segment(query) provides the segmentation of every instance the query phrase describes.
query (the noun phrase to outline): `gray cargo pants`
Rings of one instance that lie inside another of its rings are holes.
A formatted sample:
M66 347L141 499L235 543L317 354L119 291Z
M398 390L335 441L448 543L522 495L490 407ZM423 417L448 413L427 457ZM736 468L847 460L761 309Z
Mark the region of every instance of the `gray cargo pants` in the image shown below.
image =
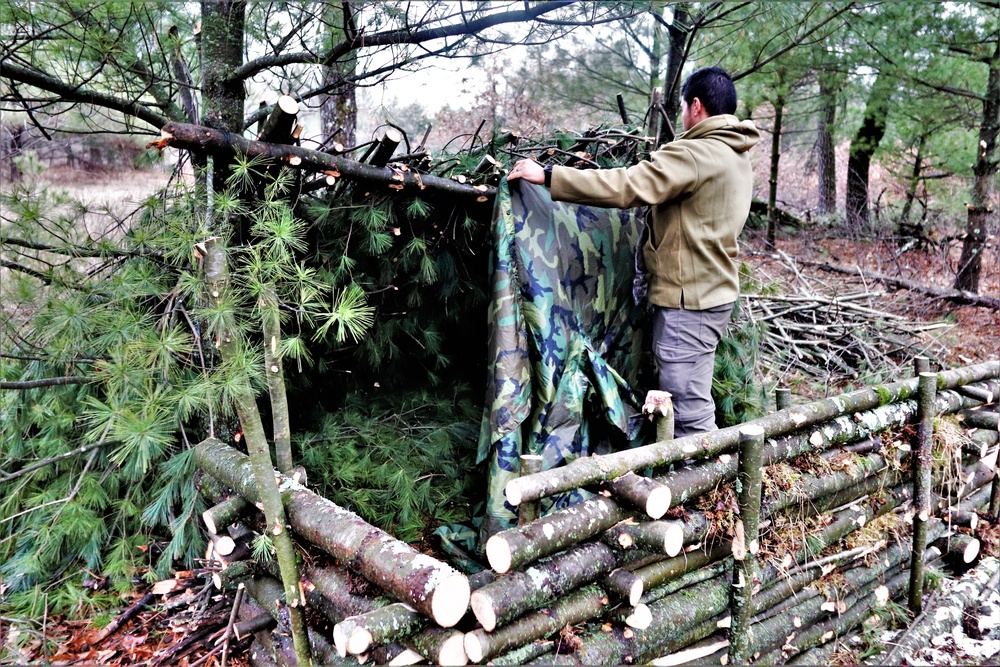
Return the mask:
M653 350L660 389L671 393L675 417L675 438L715 430L715 406L711 393L716 348L730 320L733 303L699 311L655 307L653 329Z

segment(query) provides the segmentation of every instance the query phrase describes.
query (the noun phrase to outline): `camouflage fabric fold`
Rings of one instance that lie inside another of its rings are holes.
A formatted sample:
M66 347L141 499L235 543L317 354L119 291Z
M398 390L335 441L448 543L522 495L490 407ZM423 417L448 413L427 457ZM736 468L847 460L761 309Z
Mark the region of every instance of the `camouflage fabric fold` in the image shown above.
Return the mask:
M540 454L545 469L562 465L578 457L631 445L639 438L641 395L637 390L644 347L642 340L643 308L633 302L634 249L643 228L645 209L619 210L553 202L546 188L519 181L512 187L502 181L494 208L494 254L491 262L493 293L490 308L490 372L477 461L489 460L487 506L482 531L484 538L516 523L516 509L505 502L503 490L508 480L518 475L520 454ZM582 491L553 497L542 504L545 512L584 499Z

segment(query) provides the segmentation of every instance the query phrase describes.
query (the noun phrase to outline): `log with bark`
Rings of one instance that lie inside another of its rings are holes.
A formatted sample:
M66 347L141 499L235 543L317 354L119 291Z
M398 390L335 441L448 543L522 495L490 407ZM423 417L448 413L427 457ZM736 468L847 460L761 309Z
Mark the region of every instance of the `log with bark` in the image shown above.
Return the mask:
M467 577L444 563L419 552L350 512L303 487L289 478L279 475L280 489L286 504L288 520L296 534L332 555L349 568L354 569L397 599L408 603L443 627L455 626L466 612L471 592ZM232 488L251 502L258 502L257 492L248 458L236 450L210 438L194 448L196 465Z
M410 635L426 627L429 619L404 602L387 605L360 615L348 617L334 626L333 635L334 643L340 656L345 658L347 654L358 655L368 653L373 646L393 641Z
M412 171L380 167L301 147L255 141L225 131L198 125L170 122L161 128L161 139L147 146L159 149L170 147L206 154L229 156L238 153L247 157L263 157L274 163L348 179L374 187L396 190L413 194L427 190L458 198L486 204L495 196L496 189L491 187L466 185L453 180L428 174L422 175Z
M629 472L664 466L689 458L707 458L731 451L738 443L739 427L730 427L711 432L598 456L582 457L565 466L510 480L505 489L507 501L514 505L619 477ZM917 379L912 379L865 389L800 405L748 422L761 426L769 438L827 422L841 416L860 413L908 399L916 395ZM939 390L991 380L1000 376L1000 360L940 372L938 383ZM991 391L1000 387L1000 382L988 385ZM971 398L970 405L960 405L957 409L979 404ZM682 502L675 494L674 505Z
M943 593L928 601L924 614L911 624L903 634L895 640L891 649L882 658L880 664L885 665L904 664L904 660L909 660L915 651L928 645L932 638L949 632L957 625L962 625L964 608L977 602L983 594L989 592L986 587L1000 569L1000 562L995 558L989 558L968 572L953 586Z

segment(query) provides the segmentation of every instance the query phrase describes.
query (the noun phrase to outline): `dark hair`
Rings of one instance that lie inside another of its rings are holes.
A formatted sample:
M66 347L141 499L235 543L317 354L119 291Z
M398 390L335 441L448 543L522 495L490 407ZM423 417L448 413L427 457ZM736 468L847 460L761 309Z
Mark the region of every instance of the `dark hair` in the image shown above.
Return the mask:
M699 99L709 115L728 114L735 113L737 105L737 95L732 79L721 67L708 67L697 70L689 76L683 85L681 93L685 102L690 105L694 98Z

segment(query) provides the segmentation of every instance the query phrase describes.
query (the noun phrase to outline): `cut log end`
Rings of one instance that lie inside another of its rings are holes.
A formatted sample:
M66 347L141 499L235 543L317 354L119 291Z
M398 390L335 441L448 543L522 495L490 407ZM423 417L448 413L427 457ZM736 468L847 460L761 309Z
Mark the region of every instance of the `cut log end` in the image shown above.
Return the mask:
M387 664L390 665L414 665L422 663L426 660L422 655L417 652L410 649L406 649L390 660Z
M513 479L507 483L504 490L505 496L508 502L515 507L520 505L523 499L522 494L522 490L519 488L518 479Z
M456 631L452 636L447 639L442 643L438 654L436 657L436 663L445 667L452 666L463 666L469 663L469 658L465 646L465 634Z
M210 535L216 535L218 532L218 527L215 522L210 510L206 510L202 515L203 523L205 524L206 528Z
M651 491L646 502L645 511L654 520L660 519L669 510L672 499L672 494L670 488L666 486L660 486Z
M633 606L637 606L644 592L644 585L642 580L637 577L632 583L629 588L628 603Z
M475 617L485 630L489 632L495 630L497 623L497 619L495 611L489 597L477 591L472 593L470 604L473 613Z
M371 648L374 639L372 634L367 628L355 628L347 639L347 652L353 655L359 655L364 653Z
M634 606L632 613L626 617L625 622L629 627L640 630L645 630L652 624L652 614L647 605L641 603Z
M486 548L486 553L489 564L494 571L500 574L504 574L510 570L512 562L512 554L510 546L502 536L498 535L494 535L487 541ZM510 497L508 490L508 500Z
M348 642L349 637L341 625L339 623L334 626L333 635L334 645L338 653L341 658L346 658Z
M452 627L458 623L464 615L469 606L471 594L471 588L467 577L463 574L457 572L441 581L431 594L431 615L434 621L439 625L446 628Z
M486 648L484 640L479 631L474 631L466 634L464 638L464 647L467 657L472 663L477 664L481 663L486 656Z
M963 550L962 555L963 562L967 564L973 562L978 557L980 550L980 540L973 538L969 542L965 549Z
M677 556L682 550L684 545L684 531L680 522L672 525L665 531L664 542L664 552L671 557Z
M278 98L276 105L284 112L290 115L297 115L299 112L299 104L294 98L288 95L283 95Z

